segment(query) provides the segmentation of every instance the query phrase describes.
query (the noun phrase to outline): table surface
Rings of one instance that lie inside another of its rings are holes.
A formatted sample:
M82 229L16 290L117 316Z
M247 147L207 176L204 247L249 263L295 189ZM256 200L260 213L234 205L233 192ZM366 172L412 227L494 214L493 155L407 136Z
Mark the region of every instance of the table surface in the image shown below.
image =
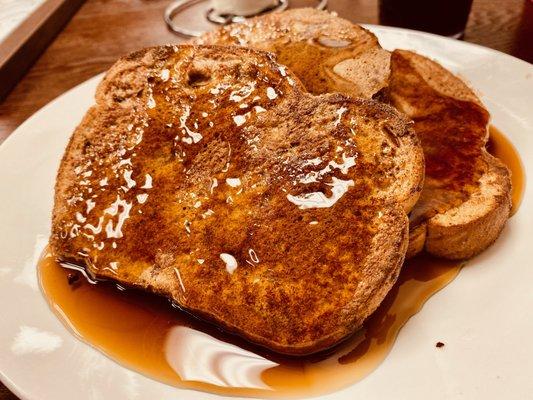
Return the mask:
M162 12L170 0L88 0L0 106L0 143L12 133L22 122L47 103L67 90L99 73L103 72L119 57L139 48L155 45L178 42L184 40L167 30L162 18ZM533 62L531 39L533 24L533 0L474 0L464 40L486 46ZM355 22L378 24L377 0L329 0L329 9L337 11L339 15ZM0 400L18 400L3 386L0 382ZM291 4L313 4L301 1L291 1Z

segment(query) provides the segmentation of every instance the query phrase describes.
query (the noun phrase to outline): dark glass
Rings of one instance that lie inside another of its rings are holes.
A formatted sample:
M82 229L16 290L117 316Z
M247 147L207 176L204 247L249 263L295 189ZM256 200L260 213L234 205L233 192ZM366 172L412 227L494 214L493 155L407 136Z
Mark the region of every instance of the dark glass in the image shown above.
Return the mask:
M406 28L459 38L463 35L472 4L472 0L379 0L379 8L380 24Z

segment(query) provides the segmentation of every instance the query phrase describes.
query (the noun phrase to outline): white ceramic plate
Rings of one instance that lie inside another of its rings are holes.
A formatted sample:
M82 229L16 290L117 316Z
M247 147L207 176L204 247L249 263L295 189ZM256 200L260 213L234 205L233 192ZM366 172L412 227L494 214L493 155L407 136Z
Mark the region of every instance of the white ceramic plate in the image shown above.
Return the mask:
M101 77L95 77L59 97L26 121L0 147L0 379L23 400L170 399L214 399L215 395L170 387L124 368L75 338L51 312L38 288L36 276L36 261L47 241L49 229L55 173L68 138L92 102L95 86ZM430 299L419 314L412 318L402 330L392 351L379 368L361 382L324 397L328 399L511 399L531 398L533 391L533 318L531 312L533 308L533 263L532 259L533 215L533 196L528 186L520 210L509 222L497 243L470 263L450 285ZM382 27L369 27L376 33L384 47L411 49L436 59L465 78L475 87L492 114L494 124L508 136L520 152L528 176L533 170L533 65L482 47L423 33ZM437 352L434 345L439 339L447 346Z

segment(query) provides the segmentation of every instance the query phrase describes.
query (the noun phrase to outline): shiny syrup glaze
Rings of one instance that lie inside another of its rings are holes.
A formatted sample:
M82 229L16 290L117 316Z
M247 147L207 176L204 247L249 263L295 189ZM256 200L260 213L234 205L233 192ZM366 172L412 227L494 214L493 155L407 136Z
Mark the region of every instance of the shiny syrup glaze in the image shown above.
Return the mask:
M134 73L140 79L130 79L114 66L101 84L98 107L76 131L59 173L51 246L61 260L84 266L97 279L111 279L127 287L140 287L172 298L176 304L278 351L293 354L305 354L329 347L361 325L363 317L374 309L391 286L402 256L393 251L390 263L382 262L379 274L367 267L368 254L376 254L373 245L392 249L402 238L404 212L391 194L401 158L394 155L403 149L396 143L410 140L401 119L384 106L333 95L315 97L303 92L295 76L264 54L237 47L220 59L219 49L183 47L159 47L151 57L162 60L152 68ZM360 303L369 309L351 312ZM129 57L134 61L143 56L142 52ZM111 107L102 107L102 97Z
M41 287L52 309L61 320L83 340L125 366L171 385L222 394L264 397L309 396L330 392L354 383L371 373L387 356L401 327L418 311L429 298L456 277L461 267L460 263L441 260L422 254L406 263L397 282L378 309L364 324L364 328L338 346L322 354L300 358L291 358L267 351L197 320L171 307L165 299L133 290L119 291L109 283L90 284L75 272L61 267L49 252L45 253L38 266ZM517 210L523 194L525 178L519 155L509 141L495 128L491 127L488 149L511 169L513 178L513 213Z

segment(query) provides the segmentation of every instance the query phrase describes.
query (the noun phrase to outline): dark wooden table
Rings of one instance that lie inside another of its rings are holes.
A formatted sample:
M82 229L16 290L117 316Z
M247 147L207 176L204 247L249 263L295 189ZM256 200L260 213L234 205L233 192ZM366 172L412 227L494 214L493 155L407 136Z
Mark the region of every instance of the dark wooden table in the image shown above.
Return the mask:
M105 70L119 57L141 47L182 41L182 39L168 31L162 19L162 12L170 0L88 0L0 106L0 143L9 136L17 126L48 102L72 87ZM533 48L533 0L474 0L464 40L492 48L533 62L532 52ZM377 0L330 0L329 10L335 10L342 16L356 22L378 24ZM17 398L0 383L0 400L16 400ZM291 4L300 3L295 0Z

